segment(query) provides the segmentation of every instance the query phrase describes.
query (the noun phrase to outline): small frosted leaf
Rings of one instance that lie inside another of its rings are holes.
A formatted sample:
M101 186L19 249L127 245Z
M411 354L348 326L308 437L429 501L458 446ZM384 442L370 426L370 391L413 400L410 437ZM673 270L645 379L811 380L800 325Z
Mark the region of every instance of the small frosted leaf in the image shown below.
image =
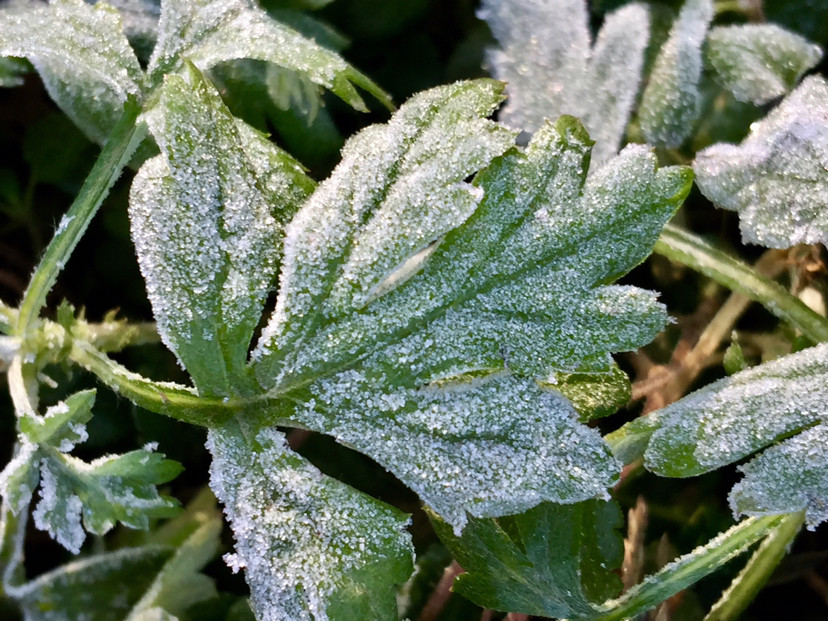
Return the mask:
M786 248L799 243L828 243L828 84L822 77L813 76L808 78L764 119L753 124L751 134L739 145L716 144L698 153L694 166L700 190L717 206L739 212L743 241L778 248Z
M283 223L313 186L298 164L256 132L233 119L214 90L196 70L191 71L191 86L178 76L170 76L162 90L159 107L146 117L163 153L144 164L133 183L130 204L131 230L162 340L180 357L201 392L228 395L242 382L250 338L258 322L265 298L278 270Z
M101 4L94 7L78 0L62 0L45 5L40 3L21 4L0 10L0 56L14 56L28 59L41 76L50 95L65 113L94 141L103 143L121 114L128 95L140 95L143 83L143 74L137 58L123 33L120 15L110 6Z
M700 113L701 99L699 84L702 68L702 47L713 13L713 0L686 0L671 30L667 41L660 50L641 101L639 113L641 128L648 142L673 148L680 146L691 133Z
M801 429L819 423L828 413L828 344L822 344L736 374L713 383L658 411L659 427L652 436L645 455L647 469L664 476L685 477L703 473L739 460Z
M95 396L95 390L86 390L72 395L65 400L54 406L48 407L45 415L41 416L34 414L24 414L19 421L20 430L29 441L36 444L51 444L64 453L71 451L76 444L85 442L88 437L85 426L92 416L91 409L94 404Z
M606 494L606 489L616 480L618 465L598 433L579 423L576 411L560 394L540 389L534 381L501 375L437 388L383 390L376 388L392 382L386 378L349 371L311 386L307 404L298 406L295 416L307 425L333 435L340 442L368 454L412 488L459 532L470 516L483 517L520 513L544 501L571 503Z
M214 457L211 469L211 487L222 502L236 539L236 551L224 558L234 570L244 569L251 592L252 605L259 621L310 621L345 620L353 618L387 620L397 619L394 586L405 581L413 570L411 542L404 530L407 520L404 514L325 475L288 448L283 435L273 428L264 428L247 440L235 422L224 428L210 430L207 445Z
M388 98L373 82L345 62L340 56L274 19L249 0L169 0L164 3L159 25L158 41L148 65L148 72L153 82L158 83L163 75L181 70L185 58L204 71L220 63L246 58L271 62L287 69L299 72L316 84L330 90L357 109L366 109L354 86L359 86L385 102Z
M734 94L737 100L761 105L790 91L805 72L814 67L822 57L822 49L799 35L772 24L747 24L733 26L715 27L709 32L706 47L706 58L715 71L719 82Z
M730 503L735 515L759 516L763 515L804 511L807 525L811 529L828 520L828 455L825 450L828 445L828 425L822 423L766 450L760 455L738 469L746 476L730 492Z
M496 78L507 81L509 98L500 117L506 123L533 133L547 120L566 114L579 117L596 143L592 156L592 167L597 167L618 152L638 89L649 32L649 15L645 5L633 3L609 14L592 48L586 4L583 0L553 0L545 2L526 0L484 0L480 14L489 24L501 48L489 51L488 58Z
M149 545L140 547L133 547L88 557L69 563L38 577L15 590L15 598L23 610L25 621L124 621L132 607L151 584L156 574L174 551L169 546Z

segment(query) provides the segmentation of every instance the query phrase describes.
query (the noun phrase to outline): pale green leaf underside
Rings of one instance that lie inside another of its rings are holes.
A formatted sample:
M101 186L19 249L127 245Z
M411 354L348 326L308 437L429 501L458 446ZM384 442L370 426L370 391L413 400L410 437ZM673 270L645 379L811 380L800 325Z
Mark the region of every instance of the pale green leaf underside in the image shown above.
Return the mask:
M592 166L597 167L618 152L638 89L649 32L649 14L644 4L632 3L608 15L593 47L589 30L586 3L582 0L554 0L542 3L526 0L488 1L483 2L479 16L488 22L501 48L490 51L488 57L495 77L508 83L509 100L499 116L503 122L530 132L537 131L546 119L555 119L566 113L580 118L596 145L592 153Z
M215 91L195 69L191 72L189 85L179 76L168 76L156 109L146 119L163 153L144 164L133 182L130 204L132 234L161 337L179 357L202 393L228 395L243 386L248 344L261 315L264 298L278 270L283 224L313 185L297 163L262 136L231 116Z
M404 514L323 474L288 448L283 435L273 428L264 428L245 439L245 430L235 422L209 432L208 446L214 458L211 468L211 487L222 502L236 538L236 552L226 558L231 567L245 569L253 606L259 621L345 621L356 618L389 621L397 619L394 585L404 582L413 570L410 538L404 530L407 520Z
M717 206L739 212L743 241L778 248L786 248L799 243L828 243L828 84L821 76L808 77L764 119L754 124L750 135L739 145L716 144L698 153L694 167L700 189Z
M118 119L127 96L140 94L143 84L143 73L138 61L123 32L119 13L103 3L94 7L78 0L61 0L48 5L29 5L0 10L0 56L26 57L39 73L49 94L61 108L92 140L102 143Z
M165 2L159 23L158 40L147 70L153 81L157 83L163 74L182 70L184 58L204 70L223 62L246 58L271 62L304 75L316 84L328 89L356 108L365 110L365 105L354 87L354 83L365 89L382 101L387 101L387 97L373 82L350 66L337 54L302 36L292 29L275 20L249 0L170 0Z
M702 68L702 47L713 13L713 0L686 0L671 30L668 38L658 54L646 88L643 93L639 111L640 124L647 141L653 144L662 144L670 148L678 147L691 133L700 113L701 99L699 84Z
M710 30L707 39L705 52L706 60L713 68L720 83L734 94L739 101L750 102L760 105L789 92L804 73L815 66L822 57L822 49L801 36L773 24L748 24L744 25L716 27Z
M648 469L665 476L685 477L703 473L740 460L766 447L772 447L742 468L747 477L733 489L731 501L737 512L751 514L794 512L807 508L809 522L814 524L825 519L825 487L819 487L824 476L824 421L828 410L828 346L823 344L744 371L709 385L654 414L659 427L652 436L645 453L645 463ZM820 425L790 439L784 438L815 425Z

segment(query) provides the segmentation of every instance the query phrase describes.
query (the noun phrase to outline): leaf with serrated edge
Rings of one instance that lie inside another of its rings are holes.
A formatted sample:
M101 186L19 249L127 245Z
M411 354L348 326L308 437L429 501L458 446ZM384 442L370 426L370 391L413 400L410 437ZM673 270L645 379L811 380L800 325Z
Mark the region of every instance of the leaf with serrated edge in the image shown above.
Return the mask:
M658 54L646 88L643 93L639 111L641 128L648 142L664 145L671 148L680 146L691 133L700 113L701 99L699 85L702 69L702 47L713 13L713 0L686 0L671 30L667 41Z
M94 7L80 0L62 0L45 5L34 3L0 10L0 56L26 57L39 73L48 92L62 110L94 141L102 144L120 116L127 96L140 94L144 81L142 69L123 32L119 12L103 3Z
M805 72L814 67L822 57L821 48L801 36L773 24L748 24L712 28L708 34L705 51L706 60L713 68L720 83L731 92L737 100L761 105L789 92Z
M649 32L649 15L645 5L633 3L609 14L592 48L588 26L588 15L585 0L553 0L539 3L528 0L484 0L479 16L489 23L501 49L489 51L488 58L496 77L508 83L509 100L501 113L501 121L532 132L541 127L546 118L555 119L564 114L570 114L580 118L596 143L592 156L592 167L597 167L618 152L638 89Z
M587 618L597 616L597 605L620 592L621 582L612 570L620 566L623 555L623 545L617 528L623 522L616 504L593 500L571 505L543 504L522 514L497 520L472 520L459 538L438 517L432 516L436 531L466 572L458 577L453 590L487 608L547 617Z
M404 530L407 520L404 514L323 474L288 448L283 435L273 428L263 428L245 440L245 431L235 422L210 431L207 445L214 457L211 469L211 487L222 502L236 539L236 552L224 558L234 570L244 568L257 618L261 621L330 621L353 619L393 620L397 618L394 585L403 583L413 570L410 538Z
M162 340L178 355L202 394L230 395L234 390L243 390L248 345L261 313L265 297L278 269L282 234L280 223L288 219L313 186L298 164L256 132L233 119L213 87L193 67L189 85L179 76L168 76L157 108L146 117L163 153L144 164L133 183L130 204L132 234Z
M684 477L700 474L740 460L766 447L771 447L741 468L747 476L731 492L731 502L735 511L752 515L808 510L808 519L812 526L826 519L824 489L819 487L824 480L824 421L828 412L828 344L822 344L740 372L708 386L655 413L658 425L645 452L645 465L652 471L663 476Z
M148 72L153 82L157 83L163 74L179 71L185 58L204 71L222 62L246 58L271 62L304 75L317 85L327 88L357 109L365 109L365 105L354 87L358 85L383 101L387 101L387 97L372 81L349 65L337 54L302 36L294 30L275 20L249 0L166 0L160 19L158 41L148 65Z
M786 248L799 243L828 243L828 84L823 77L810 76L764 119L755 123L749 136L739 145L716 144L698 153L694 165L699 189L717 206L739 212L742 237L745 242L776 248Z

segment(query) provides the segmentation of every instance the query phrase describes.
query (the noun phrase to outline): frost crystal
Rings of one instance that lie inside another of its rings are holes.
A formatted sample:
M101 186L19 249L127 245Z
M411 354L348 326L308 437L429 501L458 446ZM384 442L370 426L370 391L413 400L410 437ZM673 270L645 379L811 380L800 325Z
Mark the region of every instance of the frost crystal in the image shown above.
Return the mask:
M236 570L243 568L250 586L253 607L259 621L328 621L330 608L345 600L352 599L375 613L369 618L385 618L396 606L392 584L404 582L413 569L411 542L404 530L407 520L403 514L324 475L298 455L289 450L281 433L271 428L261 429L248 443L238 428L211 429L207 445L214 457L211 469L211 487L223 503L236 540L236 554L227 557L228 564ZM373 574L380 576L378 588L371 584Z
M814 76L808 78L764 119L754 124L750 135L739 145L716 144L698 153L694 166L700 190L717 206L739 212L743 241L778 248L786 248L799 243L828 243L828 84L822 77Z
M501 114L502 121L530 132L536 131L546 119L555 119L566 113L579 117L596 143L592 156L593 167L597 167L618 152L638 89L649 32L649 14L644 4L632 3L608 15L593 48L588 27L588 14L585 0L484 0L479 16L487 21L500 45L500 49L490 51L488 57L496 77L507 82L509 99Z

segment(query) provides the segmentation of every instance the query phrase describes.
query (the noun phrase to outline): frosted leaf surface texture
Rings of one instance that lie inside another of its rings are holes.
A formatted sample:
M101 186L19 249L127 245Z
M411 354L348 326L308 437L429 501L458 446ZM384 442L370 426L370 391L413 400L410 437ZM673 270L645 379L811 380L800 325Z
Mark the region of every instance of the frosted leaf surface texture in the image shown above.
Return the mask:
M716 27L710 30L707 38L705 54L707 60L712 66L720 83L734 94L737 100L761 105L789 92L804 73L815 66L822 57L822 49L801 36L773 24L749 24L743 25Z
M227 395L242 384L249 340L261 314L265 296L277 273L282 240L282 222L289 217L313 185L295 161L254 131L233 119L211 85L193 68L189 84L179 76L168 76L158 107L146 116L163 154L143 164L133 184L130 201L131 226L140 265L162 339L176 353L202 392Z
M534 133L546 119L556 119L565 113L579 117L596 143L592 156L592 167L596 168L618 152L639 86L645 50L649 36L649 14L644 4L632 3L608 15L593 47L588 26L588 13L585 0L484 0L479 16L487 21L501 47L488 53L494 76L507 82L509 99L500 116L503 122Z
M813 76L807 78L764 119L755 123L749 136L739 145L717 144L698 152L694 166L699 188L716 206L739 212L742 237L745 242L776 248L786 248L799 243L828 243L828 84L823 77Z
M702 69L702 48L713 13L713 0L686 0L671 30L667 41L658 54L646 88L643 93L639 112L641 128L648 142L674 148L680 146L691 133L700 113L701 99L699 85Z
M228 427L210 430L207 446L214 458L211 468L211 486L224 507L236 539L236 552L224 557L232 569L244 569L251 592L251 605L260 621L327 621L331 619L361 618L391 621L397 618L394 585L404 582L413 570L411 541L405 530L407 519L404 514L325 475L289 449L281 433L271 428L263 428L246 441L242 432L232 422ZM354 617L342 616L342 610L362 613Z
M813 525L825 520L825 420L828 415L828 344L822 344L740 372L712 384L655 413L659 424L645 452L645 466L659 475L683 477L700 474L740 460L760 450L770 447L742 468L746 476L731 492L731 504L737 513L753 515L808 510L808 522Z
M103 4L94 7L78 0L60 0L47 5L36 3L0 9L0 56L26 57L39 73L49 94L66 114L94 141L102 143L116 123L128 95L140 95L145 79L137 58L123 32L119 13L111 7Z

